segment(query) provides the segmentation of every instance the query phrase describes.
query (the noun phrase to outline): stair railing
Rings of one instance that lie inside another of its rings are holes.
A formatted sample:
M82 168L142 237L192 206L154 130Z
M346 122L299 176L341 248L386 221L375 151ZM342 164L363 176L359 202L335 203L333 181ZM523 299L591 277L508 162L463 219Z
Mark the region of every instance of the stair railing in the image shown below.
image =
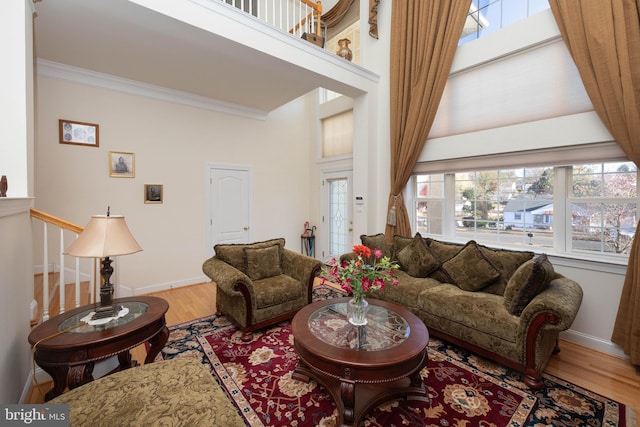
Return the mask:
M304 33L314 33L321 37L321 26L322 4L320 0L261 0L257 1L253 0L221 0L283 31L301 38Z
M59 296L59 315L65 312L65 287L66 283L65 276L65 258L64 249L69 244L65 244L65 231L75 233L75 239L83 231L83 227L77 225L57 217L36 209L31 208L30 214L32 219L41 221L43 224L43 254L42 313L41 317L42 321L48 320L50 316L49 273L49 242L48 229L53 226L59 233L59 278L58 282ZM75 257L75 267L73 271L75 274L75 307L81 306L80 291L80 259ZM92 272L89 276L89 283L90 301L95 302L95 294L94 290L98 272L97 264L98 260L94 260Z

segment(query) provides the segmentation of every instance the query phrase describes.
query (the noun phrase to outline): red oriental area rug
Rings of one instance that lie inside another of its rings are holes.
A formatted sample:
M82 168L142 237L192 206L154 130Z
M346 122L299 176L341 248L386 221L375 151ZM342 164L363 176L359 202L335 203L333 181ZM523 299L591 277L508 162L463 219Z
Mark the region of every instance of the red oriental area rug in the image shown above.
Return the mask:
M635 411L621 404L551 376L544 374L545 388L534 392L523 383L521 374L432 337L428 347L429 361L421 375L432 402L403 399L389 401L372 410L364 420L364 427L432 426L436 427L505 426L637 426ZM170 341L163 350L163 358L196 357L209 366L215 379L221 384L244 418L248 426L336 426L337 408L328 393L315 382L301 382L291 377L298 360L288 321L254 334L252 342L242 343L238 329L223 316L214 316L171 328ZM331 297L331 290L316 290L317 297Z

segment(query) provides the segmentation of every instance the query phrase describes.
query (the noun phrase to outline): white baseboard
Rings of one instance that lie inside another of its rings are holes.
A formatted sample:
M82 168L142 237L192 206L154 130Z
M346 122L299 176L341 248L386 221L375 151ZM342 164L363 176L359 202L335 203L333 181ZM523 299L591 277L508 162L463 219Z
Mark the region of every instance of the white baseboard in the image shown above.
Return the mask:
M70 283L75 282L75 270L65 267L65 282ZM33 265L33 271L34 275L37 274L44 274L44 265ZM48 272L51 273L60 271L60 265L52 263L48 265ZM90 275L80 272L80 281L90 281ZM70 277L73 280L69 280Z
M148 294L192 285L205 282L210 282L209 278L203 275L198 277L177 281L151 285L139 288L132 288L122 284L118 285L118 298L125 297Z
M625 354L622 348L616 344L608 340L606 340L569 329L569 330L560 333L560 338L567 341L584 346L594 350L625 359L629 359L629 356Z

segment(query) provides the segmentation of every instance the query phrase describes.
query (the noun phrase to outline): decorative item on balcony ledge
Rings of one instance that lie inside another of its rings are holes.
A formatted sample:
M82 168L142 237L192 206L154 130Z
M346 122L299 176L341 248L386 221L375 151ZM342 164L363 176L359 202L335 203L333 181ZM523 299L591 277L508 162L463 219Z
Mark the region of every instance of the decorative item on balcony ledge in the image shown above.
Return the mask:
M2 176L0 179L0 197L7 197L8 183L6 175L2 175Z
M368 304L363 297L371 290L381 290L388 285L395 285L399 282L394 277L394 270L399 268L398 264L391 261L389 257L383 257L381 249L373 249L373 256L370 247L362 245L356 245L352 248L356 257L341 264L335 257L323 268L320 276L322 283L328 281L339 285L352 296L347 306L347 315L349 322L355 325L363 325L367 323L366 316ZM373 264L368 264L369 260Z
M111 256L125 255L138 252L142 249L132 235L122 215L111 216L109 207L106 215L94 215L78 238L70 245L64 253L76 257L103 258L100 272L103 280L100 290L100 304L91 320L117 317L120 310L119 306L113 304L113 297L114 291L110 279L113 272Z
M338 49L336 53L339 56L350 61L352 60L352 52L348 45L352 42L350 40L345 38L346 39L342 39L338 40Z

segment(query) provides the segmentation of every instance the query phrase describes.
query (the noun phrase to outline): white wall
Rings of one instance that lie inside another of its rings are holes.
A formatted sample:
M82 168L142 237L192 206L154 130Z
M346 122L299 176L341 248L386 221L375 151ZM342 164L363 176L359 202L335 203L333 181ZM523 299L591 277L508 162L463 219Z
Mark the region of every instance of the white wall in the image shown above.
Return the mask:
M312 96L302 97L270 113L265 121L242 118L51 78L38 77L36 168L36 207L84 227L92 214L105 214L108 205L112 214L124 214L133 234L143 248L142 252L120 258L116 268L121 288L137 293L204 280L201 264L213 251L206 246L208 225L206 198L207 193L206 168L207 163L251 166L253 175L253 223L251 241L284 236L288 248L299 251L301 229L309 214L309 163L312 141L310 113ZM100 144L99 148L58 144L58 118L99 124ZM135 178L109 178L108 151L135 152ZM143 184L164 184L164 202L160 204L143 204Z
M0 3L0 50L4 63L0 70L0 121L4 136L0 140L0 174L7 175L9 182L8 197L0 199L0 295L0 340L2 344L0 352L0 403L18 403L24 394L30 365L30 353L27 338L30 328L29 304L33 296L33 277L31 273L31 227L29 216L31 201L27 196L32 194L31 172L33 140L33 112L32 21L33 5L30 0Z

